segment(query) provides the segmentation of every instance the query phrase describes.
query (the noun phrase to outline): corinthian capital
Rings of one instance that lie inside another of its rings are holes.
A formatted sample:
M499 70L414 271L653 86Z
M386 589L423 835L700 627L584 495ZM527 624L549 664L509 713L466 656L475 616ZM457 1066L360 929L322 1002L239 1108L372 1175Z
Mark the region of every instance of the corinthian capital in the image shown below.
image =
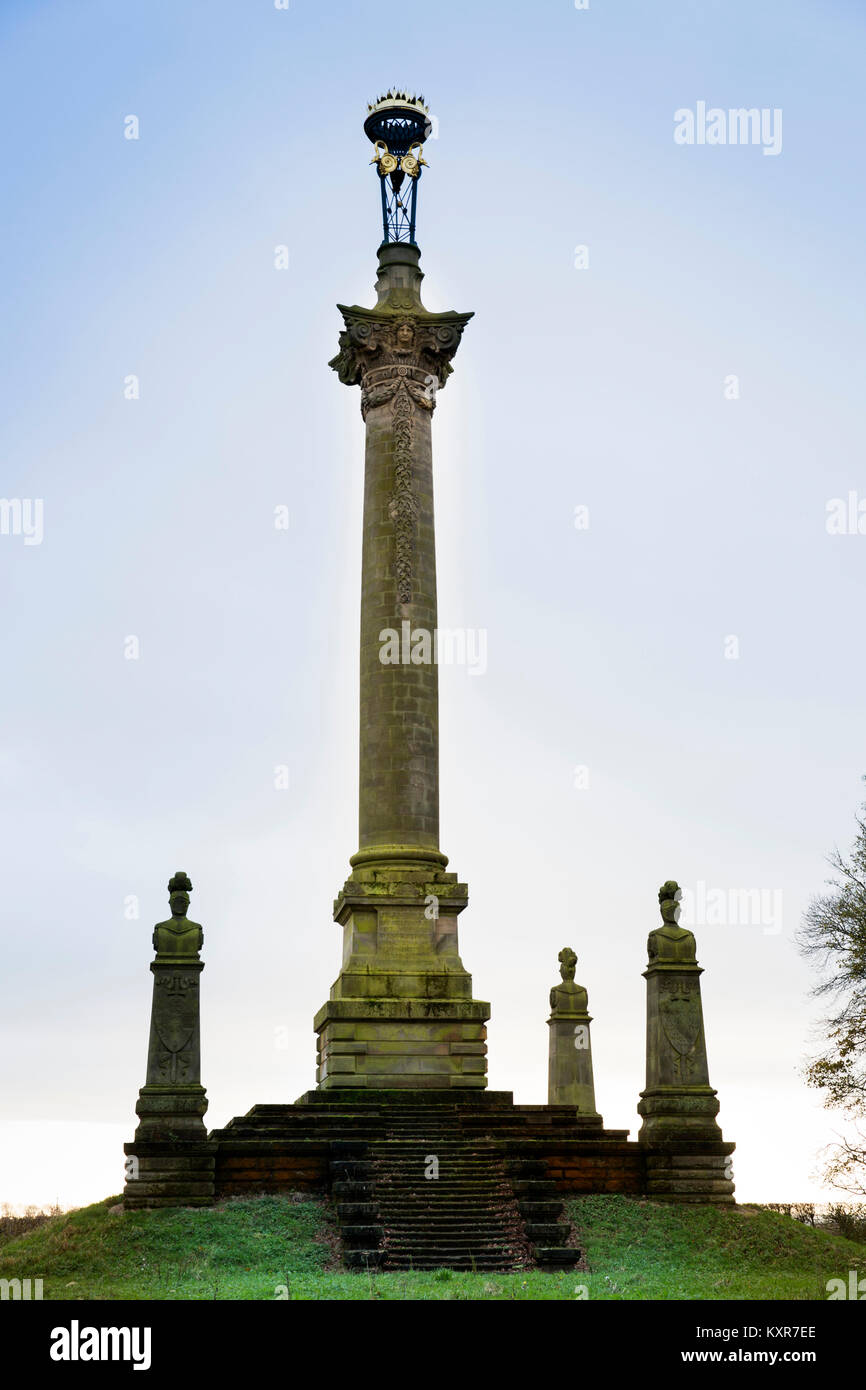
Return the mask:
M344 384L362 386L362 412L391 398L401 380L405 380L409 393L422 408L434 408L436 391L443 387L452 371L451 361L457 350L465 325L473 315L454 313L430 314L416 305L403 311L395 306L383 311L338 305L343 316L345 327L339 338L339 352L329 363Z

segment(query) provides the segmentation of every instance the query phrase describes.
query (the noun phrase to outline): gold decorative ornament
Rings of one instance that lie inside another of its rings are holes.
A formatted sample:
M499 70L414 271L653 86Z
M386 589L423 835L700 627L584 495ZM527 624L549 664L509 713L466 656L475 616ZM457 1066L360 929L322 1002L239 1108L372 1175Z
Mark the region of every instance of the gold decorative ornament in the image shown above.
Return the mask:
M369 162L377 164L380 176L384 177L396 171L398 167L398 161L396 157L389 152L387 146L384 141L378 139L375 143L375 153L374 158ZM380 153L380 148L385 153Z
M423 158L422 149L422 142L415 142L411 145L407 154L403 156L400 162L400 166L404 173L414 179L418 177L420 173L420 166L423 165L427 167L427 161ZM412 151L417 149L419 152L418 156L413 155Z

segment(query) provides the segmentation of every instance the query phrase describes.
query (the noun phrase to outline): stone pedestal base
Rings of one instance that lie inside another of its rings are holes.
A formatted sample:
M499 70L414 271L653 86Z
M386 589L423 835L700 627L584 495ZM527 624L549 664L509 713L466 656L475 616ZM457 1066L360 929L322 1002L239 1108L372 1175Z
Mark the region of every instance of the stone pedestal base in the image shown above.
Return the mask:
M454 873L445 872L446 858L437 850L394 846L358 852L351 861L354 871L334 904L334 918L343 928L343 965L329 998L313 1020L318 1037L317 1084L320 1089L346 1088L388 1090L480 1090L486 1086L486 1023L490 1015L489 1003L472 999L472 981L458 954L457 917L467 904L467 890Z
M491 1012L488 1004L478 1001L421 999L331 1000L318 1013L313 1024L318 1035L317 1085L321 1089L345 1088L387 1090L401 1089L418 1090L441 1089L476 1090L486 1088L486 1022Z
M198 1084L172 1086L146 1085L140 1090L135 1109L140 1121L135 1132L135 1141L164 1142L187 1141L203 1141L208 1137L203 1118L208 1106L205 1088Z
M128 1210L144 1208L212 1205L214 1198L214 1179L218 1143L205 1141L162 1143L137 1140L124 1146L127 1175L123 1196L123 1207Z
M676 1203L727 1205L735 1205L731 1157L736 1145L724 1142L700 1144L671 1142L645 1145L646 1193L652 1200Z
M648 1087L641 1094L637 1109L643 1120L637 1139L642 1143L670 1140L718 1143L722 1141L722 1132L715 1118L720 1108L716 1091L708 1085L671 1084Z

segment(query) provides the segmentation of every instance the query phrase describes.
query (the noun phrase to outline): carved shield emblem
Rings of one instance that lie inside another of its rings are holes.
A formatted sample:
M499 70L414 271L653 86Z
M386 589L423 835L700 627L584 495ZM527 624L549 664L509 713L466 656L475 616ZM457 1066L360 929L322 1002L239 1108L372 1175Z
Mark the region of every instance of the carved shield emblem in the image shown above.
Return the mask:
M663 994L659 1003L659 1012L665 1037L678 1055L683 1056L691 1052L698 1039L701 1026L701 1010L699 1001L695 993L679 993Z
M187 1019L179 1014L173 1016L160 1018L155 1025L155 1030L160 1041L169 1053L178 1053L190 1042L194 1029L194 1024L191 1028Z
M188 1045L194 1035L197 1018L197 982L195 978L176 974L164 974L156 981L161 987L156 992L153 1021L155 1031L161 1044L172 1054L178 1053Z

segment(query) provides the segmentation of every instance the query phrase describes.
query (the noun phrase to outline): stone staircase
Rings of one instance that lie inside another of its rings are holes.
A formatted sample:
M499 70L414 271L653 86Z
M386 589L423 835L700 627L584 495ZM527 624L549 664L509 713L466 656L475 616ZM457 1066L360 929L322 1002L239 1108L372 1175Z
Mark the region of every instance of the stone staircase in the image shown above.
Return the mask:
M530 1266L533 1260L501 1154L490 1144L415 1144L396 1141L372 1146L375 1197L383 1230L383 1267L387 1269L428 1269L445 1267L460 1270L507 1270ZM438 1164L438 1177L426 1178L432 1155Z
M383 1231L383 1266L387 1269L426 1269L444 1267L455 1269L502 1270L525 1267L533 1261L500 1145L487 1138L464 1138L457 1110L423 1104L401 1106L389 1115L386 1137L370 1145L374 1197Z
M468 1113L477 1120L477 1107L404 1101L385 1110L380 1136L332 1141L331 1179L344 1245L344 1260L348 1267L398 1269L515 1270L539 1263L560 1268L573 1267L581 1252L566 1245L570 1232L556 1188L523 1159L511 1160L504 1141L464 1130ZM525 1200L519 1199L512 1176L526 1189Z

